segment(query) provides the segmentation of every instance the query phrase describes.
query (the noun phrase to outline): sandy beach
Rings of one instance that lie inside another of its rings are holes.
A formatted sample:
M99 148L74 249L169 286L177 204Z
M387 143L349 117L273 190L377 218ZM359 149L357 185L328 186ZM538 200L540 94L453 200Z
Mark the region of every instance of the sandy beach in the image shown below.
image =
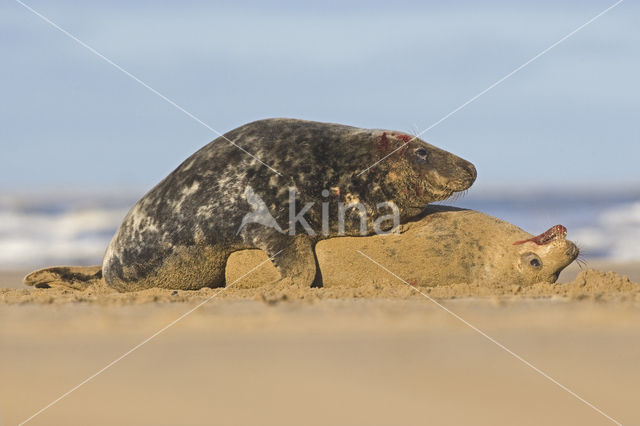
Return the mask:
M34 418L27 424L130 424L147 425L192 424L261 425L513 424L604 425L614 422L425 297L392 278L378 287L352 285L339 288L301 289L252 286L250 280L219 293L219 288L184 293L157 289L121 294L95 282L86 290L24 288L20 282L24 271L0 273L0 378L0 424L18 424L168 325L172 326ZM640 264L609 264L593 261L589 266L598 270L581 271L573 264L563 272L559 284L541 284L517 290L507 286L489 291L461 284L423 290L441 304L615 420L625 424L640 424L637 397L640 393L640 286L626 278L639 279ZM197 310L173 324L175 320L206 300ZM233 277L242 274L238 269L227 272Z
M271 426L410 426L419 425L538 426L640 425L640 150L637 115L640 108L638 33L639 2L331 2L53 2L18 0L0 5L3 101L0 178L0 425Z

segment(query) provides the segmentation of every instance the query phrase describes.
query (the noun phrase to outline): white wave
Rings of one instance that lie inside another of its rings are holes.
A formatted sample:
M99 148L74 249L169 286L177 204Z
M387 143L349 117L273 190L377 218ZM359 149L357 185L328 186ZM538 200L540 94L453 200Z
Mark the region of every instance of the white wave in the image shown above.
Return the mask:
M572 237L588 254L593 253L599 256L618 261L640 260L640 202L634 202L613 207L602 212L597 222L590 226L584 227L572 233Z
M39 213L31 213L22 209L11 209L0 211L0 268L34 267L57 263L70 264L68 263L93 264L100 263L102 256L111 237L121 222L126 212L126 208L113 208L107 209L96 207L78 208L53 214Z
M4 267L28 267L42 266L46 264L99 264L103 255L109 240L104 238L97 238L81 240L42 240L23 238L0 239L0 265Z
M89 210L73 211L57 215L33 214L28 214L12 212L0 212L0 235L14 235L36 234L41 236L49 235L61 238L70 238L88 232L98 232L111 229L121 222L126 212L119 209L113 211L94 209Z

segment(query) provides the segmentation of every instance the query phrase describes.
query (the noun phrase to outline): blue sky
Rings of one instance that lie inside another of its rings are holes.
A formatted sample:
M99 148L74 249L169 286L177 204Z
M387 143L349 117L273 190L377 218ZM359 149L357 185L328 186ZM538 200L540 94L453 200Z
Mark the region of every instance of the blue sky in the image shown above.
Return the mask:
M283 116L413 132L424 129L613 3L609 1L521 2L330 2L310 7L300 2L50 2L25 0L30 5L222 133L254 119ZM0 69L0 190L98 188L149 188L216 135L11 0L0 3L0 49L3 65ZM640 184L640 83L640 6L628 0L473 103L423 135L423 139L472 161L480 174L473 189L497 187L632 186Z

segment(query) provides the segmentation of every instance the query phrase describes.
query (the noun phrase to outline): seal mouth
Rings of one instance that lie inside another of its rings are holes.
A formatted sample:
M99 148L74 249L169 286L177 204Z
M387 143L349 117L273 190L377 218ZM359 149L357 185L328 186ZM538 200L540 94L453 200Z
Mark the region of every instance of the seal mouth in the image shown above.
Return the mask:
M562 225L555 225L548 230L539 235L526 240L518 241L514 242L513 245L517 245L522 244L528 242L533 242L539 245L544 245L549 243L559 238L565 239L567 233L567 229Z

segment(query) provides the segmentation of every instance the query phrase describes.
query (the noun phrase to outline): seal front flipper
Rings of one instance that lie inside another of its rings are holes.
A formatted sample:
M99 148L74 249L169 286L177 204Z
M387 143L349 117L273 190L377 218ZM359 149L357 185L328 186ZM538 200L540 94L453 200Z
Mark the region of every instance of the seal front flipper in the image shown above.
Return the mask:
M102 279L102 265L85 267L81 266L58 266L45 268L34 271L30 273L23 279L23 283L28 286L32 286L36 288L44 288L59 287L72 288L78 290L85 290L93 281Z
M303 234L292 236L280 233L273 229L267 229L255 226L251 231L243 232L244 236L250 238L255 246L265 251L283 278L291 280L292 284L302 287L320 286L321 282L320 269L319 269L314 249L315 241L307 235Z
M270 247L266 249L267 253L270 257L275 255L272 260L283 279L290 279L294 285L302 287L320 286L321 277L314 249L314 243L309 236L301 234L293 237L279 234L279 238L275 242L271 241Z

